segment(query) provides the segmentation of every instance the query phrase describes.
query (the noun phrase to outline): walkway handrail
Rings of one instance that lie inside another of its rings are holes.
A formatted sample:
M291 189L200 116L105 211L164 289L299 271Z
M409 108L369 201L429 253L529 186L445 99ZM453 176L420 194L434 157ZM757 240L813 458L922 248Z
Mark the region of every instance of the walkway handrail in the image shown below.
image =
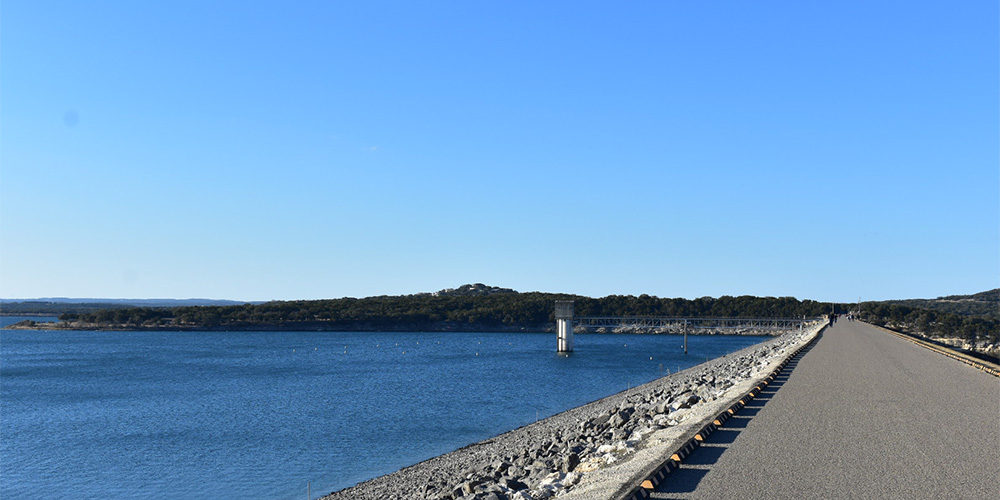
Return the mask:
M671 317L649 316L583 316L574 318L574 325L584 327L598 327L613 328L632 327L649 328L686 327L694 329L725 329L746 328L769 329L789 329L816 322L824 321L824 318L749 318L727 317Z
M700 320L713 321L724 321L728 320L739 321L816 321L824 320L824 317L808 317L804 318L784 317L701 317L697 316L683 317L661 316L575 316L574 320L591 319L647 319L681 321L685 320L692 321Z

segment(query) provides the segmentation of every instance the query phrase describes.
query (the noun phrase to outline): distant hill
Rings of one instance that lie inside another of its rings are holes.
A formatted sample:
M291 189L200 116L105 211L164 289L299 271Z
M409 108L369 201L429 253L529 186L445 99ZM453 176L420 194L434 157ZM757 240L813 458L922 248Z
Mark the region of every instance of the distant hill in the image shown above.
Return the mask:
M970 295L956 295L940 297L934 300L943 301L966 301L989 302L1000 303L1000 288L995 289Z
M62 303L76 304L85 303L94 303L124 305L136 307L171 307L194 306L217 305L221 306L232 305L240 305L248 303L263 303L261 302L256 302L195 298L185 299L119 299L97 298L76 298L52 297L26 300L14 299L0 299L0 303L17 302L24 302L28 301L35 302Z
M986 316L1000 318L1000 288L969 295L955 295L939 297L935 299L922 299L888 300L882 303L930 310L967 316Z
M137 307L160 308L167 308L191 306L219 306L242 305L248 302L225 300L199 299L112 299L90 298L57 298L21 299L0 299L0 315L58 315L66 313L86 313L104 309L124 309ZM249 302L257 304L262 302Z
M428 295L439 297L442 296L480 296L500 294L517 294L518 292L512 289L491 286L480 283L466 284L454 289L445 289Z

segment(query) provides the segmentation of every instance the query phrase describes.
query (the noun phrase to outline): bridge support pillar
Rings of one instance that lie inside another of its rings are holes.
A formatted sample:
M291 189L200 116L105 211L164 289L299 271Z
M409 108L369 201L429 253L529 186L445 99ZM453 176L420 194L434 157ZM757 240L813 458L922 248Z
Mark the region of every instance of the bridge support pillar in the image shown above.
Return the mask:
M555 313L557 336L557 352L564 353L573 352L574 337L573 328L574 305L574 301L555 301Z

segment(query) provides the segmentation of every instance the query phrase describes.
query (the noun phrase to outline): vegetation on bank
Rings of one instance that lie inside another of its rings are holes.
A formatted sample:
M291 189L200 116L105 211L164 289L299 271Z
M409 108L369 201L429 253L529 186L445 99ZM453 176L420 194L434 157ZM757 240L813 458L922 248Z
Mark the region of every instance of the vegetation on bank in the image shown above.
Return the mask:
M971 295L961 295L945 296L934 299L913 299L885 301L878 303L893 306L900 306L931 311L938 313L948 313L963 316L984 316L1000 319L1000 289L991 290Z
M692 317L782 317L819 316L830 311L830 305L808 300L802 301L789 297L705 297L693 300L660 298L648 295L593 298L574 295L533 292L527 293L513 292L468 294L466 289L428 294L303 301L282 301L234 306L108 309L84 313L64 313L59 319L66 323L112 325L149 328L178 327L188 328L237 329L265 325L289 329L301 326L310 329L382 328L393 325L404 325L408 329L428 329L435 330L468 327L476 329L547 329L554 323L553 310L555 300L575 300L576 314L582 316L633 316L638 315ZM845 305L840 305L840 311L846 311Z
M856 312L858 304L834 304L784 297L723 296L718 298L704 297L696 299L662 298L648 295L630 296L614 295L601 298L536 292L520 293L513 290L474 284L438 292L412 295L301 301L283 301L225 306L145 307L114 307L66 312L58 316L65 328L134 329L184 329L239 330L243 329L314 330L395 330L428 331L456 330L537 331L551 329L554 322L554 301L573 299L577 316L753 317L815 317L835 312L839 313ZM960 338L970 343L1000 344L1000 289L969 296L953 296L930 300L867 302L861 304L860 318L875 324L931 338L942 337ZM993 315L972 315L972 311L993 310Z
M939 297L935 299L913 299L863 303L861 318L872 323L930 339L958 339L976 350L983 350L994 356L1000 353L997 347L1000 343L1000 288L971 295L958 295ZM993 349L979 349L987 346L994 346Z
M970 344L984 343L989 344L1000 344L1000 319L996 316L973 316L933 310L887 302L862 303L861 319L877 325L928 338L958 338Z

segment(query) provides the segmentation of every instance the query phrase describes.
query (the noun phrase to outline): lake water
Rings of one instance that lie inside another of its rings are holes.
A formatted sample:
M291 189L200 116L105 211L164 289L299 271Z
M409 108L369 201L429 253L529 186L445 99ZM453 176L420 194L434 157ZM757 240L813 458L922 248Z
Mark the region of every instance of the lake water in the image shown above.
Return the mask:
M667 369L673 372L761 341L768 337L690 336L688 357L683 355L681 336L577 334L576 351L568 357L555 354L555 334L447 333L190 332L32 332L0 331L0 498L11 499L66 495L75 498L183 498L302 499L309 481L315 497L397 469L649 381Z

